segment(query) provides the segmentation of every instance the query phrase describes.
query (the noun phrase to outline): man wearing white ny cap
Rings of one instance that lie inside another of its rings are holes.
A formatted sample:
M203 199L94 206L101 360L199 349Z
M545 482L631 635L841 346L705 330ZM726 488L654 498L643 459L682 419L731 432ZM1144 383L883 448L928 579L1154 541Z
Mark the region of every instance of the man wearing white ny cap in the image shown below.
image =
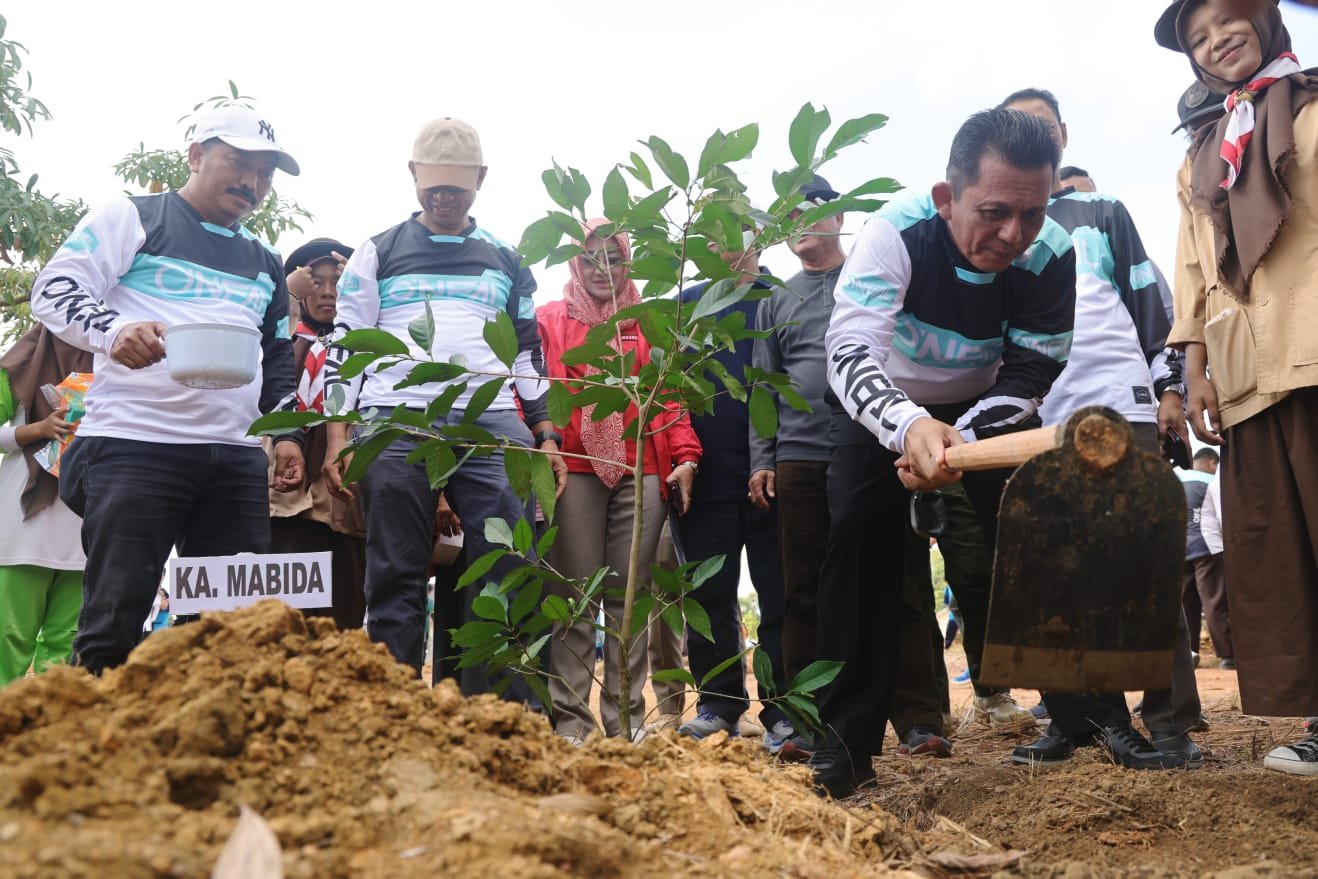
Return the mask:
M177 192L121 198L88 214L37 277L31 297L32 312L54 333L72 345L95 353L94 377L78 436L61 463L60 496L82 519L87 566L74 660L96 673L122 663L135 643L173 545L184 557L267 551L270 542L265 454L247 429L256 418L292 396L294 378L284 272L278 255L239 224L266 197L276 168L295 175L299 166L277 142L273 127L258 111L243 107L223 107L200 119L188 149L189 181ZM195 389L172 381L165 363L165 328L184 323L212 323L246 327L261 334L261 353L251 383L231 389ZM276 442L276 488L287 491L302 482L303 458L296 436Z
M567 471L557 451L560 438L548 416L544 365L533 299L536 284L515 250L479 226L468 214L486 174L479 138L472 126L447 116L427 123L416 138L409 166L421 211L357 247L339 282L337 332L366 328L384 329L406 344L413 359L463 362L475 375L433 427L461 424L474 392L494 375L513 375L474 423L495 435L549 452L560 494L566 484ZM367 628L372 639L385 644L397 660L421 672L428 572L439 491L431 486L424 463L408 461L418 442L410 436L397 440L373 462L358 486L345 486L341 480L348 461L338 457L348 440L346 424L329 424L324 470L329 487L345 500L362 495L367 531ZM484 523L490 517L513 523L529 512L508 485L501 454L469 457L445 485L444 496L467 527L465 553L470 562L494 548L485 538ZM326 412L374 408L387 412L400 405L422 413L451 382L395 388L409 373L408 363L347 379L338 372L348 352L336 346L325 360ZM510 372L484 339L483 329L502 310L512 319L518 339L516 362ZM436 657L449 655L439 628L456 628L470 613L477 586L449 596L458 606L437 607ZM429 309L436 331L427 351L408 329L413 320L425 320ZM462 688L467 694L489 689L482 670L474 667L462 671ZM491 571L488 579L499 580L515 563L504 558Z

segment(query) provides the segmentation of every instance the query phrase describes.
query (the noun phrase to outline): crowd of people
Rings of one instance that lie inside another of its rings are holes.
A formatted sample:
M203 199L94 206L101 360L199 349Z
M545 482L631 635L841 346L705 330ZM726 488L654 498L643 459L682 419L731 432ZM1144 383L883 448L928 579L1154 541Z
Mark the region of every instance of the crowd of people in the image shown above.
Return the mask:
M639 303L627 234L586 224L561 298L536 308L534 279L517 252L470 215L488 173L476 129L451 117L424 125L408 162L420 210L355 247L321 237L281 260L240 224L268 194L275 172L300 170L257 110L223 107L199 122L187 155L190 177L180 191L119 199L88 214L35 280L31 309L42 324L0 360L0 448L9 453L0 469L2 680L68 657L94 674L123 663L141 636L168 556L331 550L337 625L359 627L420 675L427 646L427 583L435 575L434 675L458 677L466 694L496 688L480 662L459 668L447 633L472 618L475 589L453 590L453 569L434 566L437 534L462 537L468 562L495 548L481 526L488 518L535 522L535 507L511 488L501 452L469 458L437 489L411 435L392 440L356 483L345 482L356 434L339 421L259 442L246 433L259 414L281 408L337 414L368 409L424 411L440 392L453 404L434 426L473 424L550 459L556 482L559 531L546 560L569 579L611 568L605 590L576 623L556 623L548 654L550 705L515 683L504 692L544 712L565 739L643 729L648 659L671 664L682 658L662 623L603 645L604 689L617 693L625 653L632 689L592 711L598 612L617 631L638 491L644 498L640 570L659 558L666 524L679 562L727 557L698 593L713 639L688 634L685 659L701 687L693 715L682 721L681 693L668 693L659 711L686 736L737 735L751 699L736 655L744 648L737 594L743 551L760 607L758 646L768 658L777 693L815 659L842 661L840 674L818 694L820 729L800 729L772 702L758 714L769 753L809 761L818 790L840 798L870 782L890 723L905 755L951 754L942 634L934 614L926 538L912 528L911 502L941 504L940 546L958 603L977 717L987 723L1049 726L1010 758L1028 765L1066 761L1079 746L1098 745L1129 769L1186 769L1204 760L1190 733L1204 726L1194 672L1202 612L1218 657L1238 669L1242 711L1282 717L1318 713L1318 478L1310 443L1318 422L1318 353L1305 314L1314 315L1318 216L1318 76L1301 70L1273 2L1242 15L1211 0L1175 0L1156 24L1157 42L1188 57L1196 80L1177 107L1191 143L1177 181L1183 217L1172 284L1152 264L1127 209L1061 156L1071 146L1059 101L1046 89L1024 88L965 120L952 141L945 179L895 197L843 248L841 213L813 225L789 242L802 270L773 287L752 241L721 255L741 283L760 285L764 297L729 305L764 334L719 352L717 369L785 372L811 406L807 413L780 402L775 436L753 432L746 404L722 393L704 415L663 407L640 435L627 429L636 409L595 417L590 405L555 425L546 402L550 382L588 379L598 368L564 355L621 310ZM1171 680L1143 696L1139 732L1121 694L1044 693L1035 713L979 680L1004 469L962 473L946 466L948 447L1062 421L1084 406L1107 406L1131 422L1137 447L1162 456L1192 433L1224 452L1199 454L1183 474L1192 523ZM202 321L251 327L262 339L255 381L225 390L188 388L169 379L162 336L168 325ZM416 359L463 362L472 373L510 376L475 419L465 416L479 383L406 386L407 365L349 371L341 334L368 327L394 335ZM72 372L95 372L85 411L54 479L32 452L73 429L35 390ZM1269 769L1318 776L1318 732L1268 753ZM651 347L638 321L614 321L609 347L640 370ZM514 367L504 366L483 330L502 311L518 340ZM818 175L799 189L801 213L840 195ZM498 581L516 562L504 557L487 574ZM701 284L680 292L682 303L700 300ZM433 315L433 337L411 330Z

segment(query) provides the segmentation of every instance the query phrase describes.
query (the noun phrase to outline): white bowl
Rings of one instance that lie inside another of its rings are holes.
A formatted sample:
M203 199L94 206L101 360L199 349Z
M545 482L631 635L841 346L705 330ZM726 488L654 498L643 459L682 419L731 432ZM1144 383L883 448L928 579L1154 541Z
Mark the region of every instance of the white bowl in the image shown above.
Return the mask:
M260 358L261 332L249 326L209 323L196 323L170 326L165 331L166 360L171 378L182 385L200 389L225 389L245 386L254 379Z

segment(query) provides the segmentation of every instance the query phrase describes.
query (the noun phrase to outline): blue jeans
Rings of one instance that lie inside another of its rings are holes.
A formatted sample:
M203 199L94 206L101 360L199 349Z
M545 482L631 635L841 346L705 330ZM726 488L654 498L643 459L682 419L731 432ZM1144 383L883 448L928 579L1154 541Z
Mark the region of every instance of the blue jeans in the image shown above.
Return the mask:
M427 592L439 491L431 487L422 462L410 464L405 459L419 445L415 438L405 437L396 440L369 466L360 483L367 532L365 589L368 633L373 641L384 643L397 661L411 666L419 675L423 661ZM534 522L533 510L517 498L507 479L501 451L487 456L471 456L448 481L444 494L462 522L465 559L470 563L496 547L485 540L484 525L486 518L502 518L511 525L523 517ZM475 424L525 447L531 444L530 432L515 411L485 411ZM476 585L461 591L461 618L437 588L435 625L455 629L471 618L471 601L481 591ZM467 668L461 674L462 690L467 693L489 691L482 668ZM497 581L519 564L518 559L504 558L492 568L486 578ZM436 422L436 427L461 421L463 412L456 409Z
M78 437L61 461L60 498L83 519L82 538L87 557L83 601L74 648L75 662L95 673L122 663L139 640L143 621L149 612L171 549L177 545L179 556L211 556L268 551L270 539L266 453L259 447L221 444L168 444L107 437Z

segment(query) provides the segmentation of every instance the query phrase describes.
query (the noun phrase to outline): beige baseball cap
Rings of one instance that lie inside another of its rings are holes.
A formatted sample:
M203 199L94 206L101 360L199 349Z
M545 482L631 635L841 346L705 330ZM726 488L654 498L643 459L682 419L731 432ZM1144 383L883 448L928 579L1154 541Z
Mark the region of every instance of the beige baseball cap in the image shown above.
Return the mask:
M476 189L479 181L479 173L484 164L479 138L475 129L465 122L449 117L443 117L429 122L422 128L414 143L412 158L417 188L424 189L444 185Z

